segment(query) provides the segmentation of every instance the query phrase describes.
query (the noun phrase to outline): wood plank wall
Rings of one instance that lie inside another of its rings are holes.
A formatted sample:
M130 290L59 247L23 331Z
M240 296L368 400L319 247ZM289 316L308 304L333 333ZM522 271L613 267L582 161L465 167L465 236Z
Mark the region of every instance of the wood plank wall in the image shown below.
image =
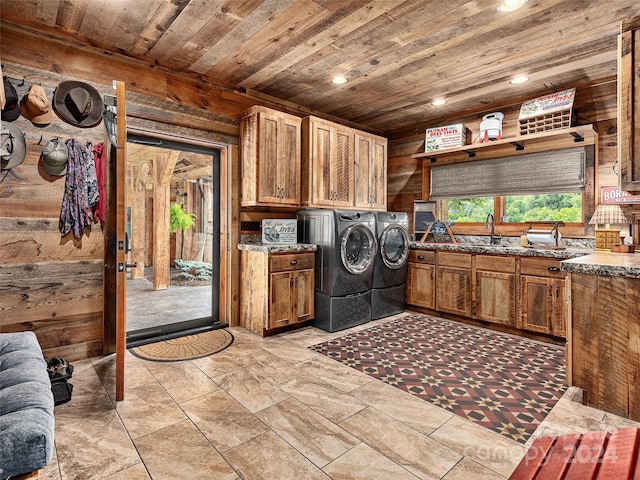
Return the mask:
M618 179L613 169L617 159L617 106L616 80L614 78L594 86L578 88L574 105L574 126L592 124L599 134L598 165L596 189L596 199L602 186L618 186ZM388 181L388 210L408 212L411 224L409 229L413 232L413 201L423 199L423 176L421 159L412 159L411 155L424 152L424 129L408 132L404 132L389 138ZM442 122L434 126L463 123L471 130L473 140L477 141L482 116L497 110L492 110L476 114L454 117L443 116ZM515 135L520 103L499 110L505 114L503 125L503 136ZM623 209L629 219L634 212L640 212L640 206L623 205Z

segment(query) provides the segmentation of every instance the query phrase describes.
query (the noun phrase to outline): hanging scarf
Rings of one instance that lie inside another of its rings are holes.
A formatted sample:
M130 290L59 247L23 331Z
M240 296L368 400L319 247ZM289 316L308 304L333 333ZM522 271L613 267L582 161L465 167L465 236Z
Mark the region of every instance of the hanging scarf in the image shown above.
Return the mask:
M102 229L104 229L106 214L106 195L105 191L106 181L106 157L105 144L101 142L93 146L93 153L98 185L98 200L94 207L94 222L99 222Z
M62 236L72 232L75 238L81 238L85 227L90 227L93 220L93 207L98 201L98 185L93 157L93 149L90 141L85 145L73 139L69 139L64 143L68 146L69 156L65 186L65 192L63 198L59 226Z

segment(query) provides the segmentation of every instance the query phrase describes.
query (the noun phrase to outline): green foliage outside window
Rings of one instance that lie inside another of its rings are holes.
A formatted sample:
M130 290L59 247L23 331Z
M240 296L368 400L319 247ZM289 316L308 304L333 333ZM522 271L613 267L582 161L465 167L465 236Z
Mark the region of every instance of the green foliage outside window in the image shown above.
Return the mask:
M566 193L560 194L506 196L506 222L523 223L530 221L562 221L568 223L582 221L582 193ZM481 197L479 198L457 198L447 200L448 221L459 223L468 222L485 222L488 214L494 214L494 197Z
M489 213L493 213L494 207L494 201L493 197L479 197L477 198L462 198L450 199L447 201L448 211L448 221L457 223L470 222L485 222L486 218Z
M568 193L562 194L526 195L506 197L506 222L546 221L581 222L582 212L582 193Z

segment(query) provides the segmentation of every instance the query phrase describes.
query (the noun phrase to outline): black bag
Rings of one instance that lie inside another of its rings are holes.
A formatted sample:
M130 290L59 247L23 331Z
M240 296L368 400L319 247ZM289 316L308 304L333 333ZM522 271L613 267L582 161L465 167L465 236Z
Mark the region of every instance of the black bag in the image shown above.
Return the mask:
M61 357L53 357L47 360L47 369L51 383L51 387L54 399L54 405L56 406L70 401L73 389L73 385L66 381L71 378L73 373L74 367Z
M66 403L71 400L71 397L73 389L73 385L69 383L64 379L55 382L51 384L51 387L54 399L54 404L55 406Z

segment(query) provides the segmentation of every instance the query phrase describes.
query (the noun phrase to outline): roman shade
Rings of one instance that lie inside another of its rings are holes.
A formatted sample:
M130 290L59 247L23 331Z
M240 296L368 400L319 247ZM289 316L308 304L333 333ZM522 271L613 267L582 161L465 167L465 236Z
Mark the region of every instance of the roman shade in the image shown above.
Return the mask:
M495 159L431 167L431 199L437 199L536 194L565 193L585 191L585 168L587 157L593 150L585 147L574 148L537 153L517 155Z

